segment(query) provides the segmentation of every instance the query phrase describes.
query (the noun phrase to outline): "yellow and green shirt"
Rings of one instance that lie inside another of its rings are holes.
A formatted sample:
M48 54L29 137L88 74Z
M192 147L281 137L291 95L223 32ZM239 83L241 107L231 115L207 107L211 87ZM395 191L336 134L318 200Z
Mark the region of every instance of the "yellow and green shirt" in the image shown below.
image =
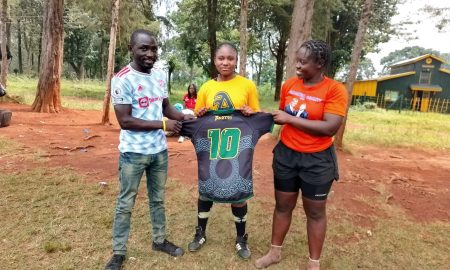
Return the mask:
M222 110L239 109L245 105L251 107L255 112L259 111L259 104L256 86L252 81L237 74L232 80L224 81L209 80L201 86L197 96L197 100L195 108L195 112L204 107L209 108L209 110Z

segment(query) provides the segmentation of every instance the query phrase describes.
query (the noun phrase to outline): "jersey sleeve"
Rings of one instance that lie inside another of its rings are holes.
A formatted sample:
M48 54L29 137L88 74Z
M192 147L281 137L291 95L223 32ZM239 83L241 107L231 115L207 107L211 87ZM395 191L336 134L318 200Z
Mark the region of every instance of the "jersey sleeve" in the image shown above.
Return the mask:
M204 86L207 84L205 82L200 88L197 94L197 98L196 103L194 110L195 113L197 113L201 108L206 107L206 94L207 90L205 89L208 87Z
M347 107L348 99L348 95L347 91L344 86L340 83L336 83L336 84L332 86L328 94L327 95L324 108L324 113L329 113L338 115L343 116L345 116Z
M202 119L200 118L190 120L182 121L182 128L180 132L180 135L192 138L195 134L198 128L201 124Z
M123 80L117 77L113 77L111 84L111 93L112 101L113 105L126 104L132 104L132 92L131 90Z
M256 86L253 81L250 81L248 99L248 104L251 109L256 112L260 111L259 103L259 99L257 90Z
M254 115L250 118L251 120L251 125L254 130L258 132L258 136L260 137L266 133L271 132L274 123L272 115L273 114L260 112Z
M286 87L287 87L286 83L287 82L283 83L280 91L280 99L279 108L280 110L284 110L285 106L286 91Z

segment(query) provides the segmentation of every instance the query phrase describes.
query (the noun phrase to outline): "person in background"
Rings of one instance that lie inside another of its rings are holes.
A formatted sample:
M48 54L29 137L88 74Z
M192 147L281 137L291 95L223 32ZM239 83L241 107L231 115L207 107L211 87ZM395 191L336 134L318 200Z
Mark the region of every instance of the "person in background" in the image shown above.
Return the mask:
M184 105L185 109L187 109L194 110L195 108L197 97L197 86L193 83L188 86L187 94L184 95L183 99L185 106Z
M344 85L324 75L324 71L330 60L330 48L325 42L318 40L310 40L303 43L296 53L296 76L289 79L282 86L279 109L273 113L274 122L283 126L280 137L280 141L273 151L274 155L272 164L274 175L275 197L276 204L273 215L271 247L267 254L255 262L256 268L265 268L273 264L280 262L282 245L291 223L292 213L295 208L300 190L307 221L306 223L309 253L306 269L311 270L320 270L319 262L325 237L327 224L326 211L327 197L334 181L339 179L336 155L332 138L338 130L346 113L348 95ZM287 112L286 105L294 99L298 99L297 103L301 104L300 113Z

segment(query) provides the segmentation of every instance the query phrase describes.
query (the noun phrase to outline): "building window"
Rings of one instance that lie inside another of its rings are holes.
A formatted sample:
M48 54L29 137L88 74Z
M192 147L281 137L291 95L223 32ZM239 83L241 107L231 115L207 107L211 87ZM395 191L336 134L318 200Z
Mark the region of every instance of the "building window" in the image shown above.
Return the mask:
M389 90L385 91L385 99L386 101L390 101L393 102L397 100L399 96L399 91L396 91Z
M420 78L419 83L422 84L430 84L431 82L431 71L428 69L423 69L420 74Z

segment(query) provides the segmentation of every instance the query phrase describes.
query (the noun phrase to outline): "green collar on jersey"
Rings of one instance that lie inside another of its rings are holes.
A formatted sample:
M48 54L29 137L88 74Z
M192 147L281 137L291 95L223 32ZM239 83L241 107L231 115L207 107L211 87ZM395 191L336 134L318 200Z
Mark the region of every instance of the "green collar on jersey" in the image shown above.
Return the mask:
M230 114L234 112L235 111L237 110L234 109L226 109L222 110L217 110L211 111L213 115L219 115Z

